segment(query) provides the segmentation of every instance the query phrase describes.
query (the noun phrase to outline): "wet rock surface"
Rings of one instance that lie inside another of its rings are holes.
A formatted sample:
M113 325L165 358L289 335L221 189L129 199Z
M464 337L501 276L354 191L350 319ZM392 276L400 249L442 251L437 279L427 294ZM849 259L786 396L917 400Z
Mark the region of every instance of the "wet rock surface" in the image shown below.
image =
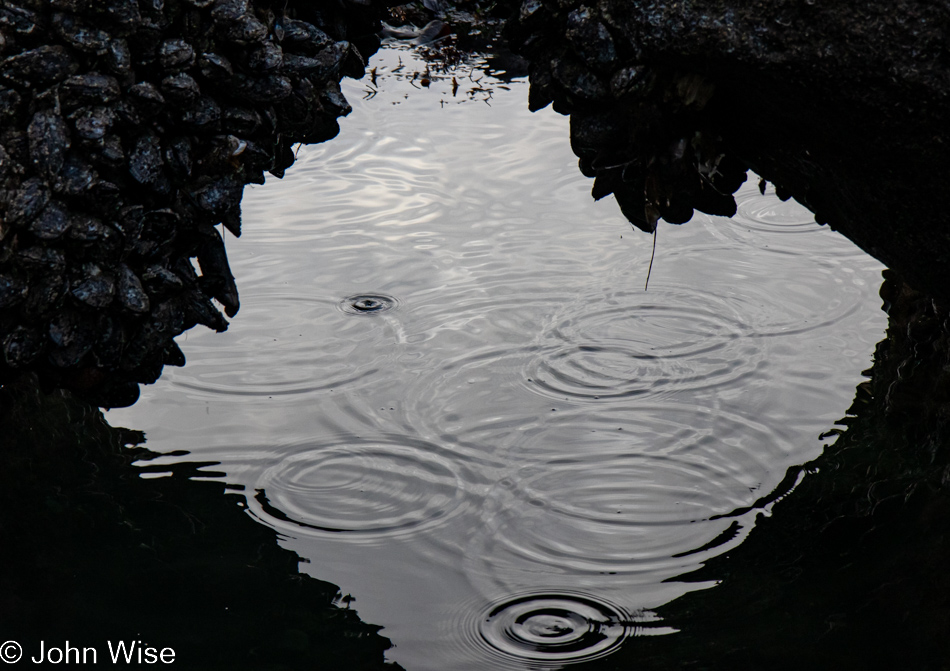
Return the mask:
M585 175L594 178L594 198L613 194L632 224L652 232L659 218L674 224L686 222L695 210L726 217L736 211L732 196L748 168L775 184L782 198L793 197L875 257L899 271L913 286L934 296L950 299L950 240L947 209L939 196L950 175L950 163L946 155L950 77L945 40L950 14L944 6L919 1L823 4L796 0L742 3L712 0L691 3L549 0L525 0L515 9L506 29L514 50L531 60L531 108L538 109L552 103L556 111L571 115L572 145Z
M29 371L36 372L45 388L68 387L103 406L133 403L140 383L154 382L165 364L180 365L184 360L172 338L199 323L219 331L228 328L219 306L231 317L239 310L238 294L218 227L240 236L240 203L245 183L263 183L265 172L281 177L294 160L293 144L325 141L338 133L337 117L350 112L338 85L343 76L362 77L366 58L378 45L378 7L359 2L319 3L234 0L107 0L24 0L0 2L0 355L0 383Z

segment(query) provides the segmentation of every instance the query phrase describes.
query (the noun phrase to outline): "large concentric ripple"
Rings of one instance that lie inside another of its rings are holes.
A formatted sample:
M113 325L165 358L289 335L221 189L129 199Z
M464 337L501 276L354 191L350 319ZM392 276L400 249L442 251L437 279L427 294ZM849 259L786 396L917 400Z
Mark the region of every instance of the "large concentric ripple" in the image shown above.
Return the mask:
M308 535L344 537L351 541L378 539L409 535L447 522L464 508L465 496L463 479L458 466L440 453L439 446L405 436L383 436L372 440L351 436L331 441L304 444L280 449L280 459L262 472L255 486L256 494L249 502L251 512L267 523L293 536Z
M624 291L584 298L586 305L575 306L543 335L539 352L528 365L525 376L529 388L557 398L571 397L582 400L630 397L673 390L681 391L733 385L753 372L763 357L759 343L749 338L740 316L727 301L701 292L689 293L673 287L651 293Z

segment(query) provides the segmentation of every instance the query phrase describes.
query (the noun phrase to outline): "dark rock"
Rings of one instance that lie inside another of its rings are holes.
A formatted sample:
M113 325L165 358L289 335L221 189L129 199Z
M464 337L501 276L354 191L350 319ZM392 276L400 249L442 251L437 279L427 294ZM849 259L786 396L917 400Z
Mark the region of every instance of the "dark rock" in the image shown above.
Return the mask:
M69 217L68 239L85 247L94 248L96 252L107 256L109 252L117 251L120 241L117 231L94 216L82 213L74 212Z
M18 325L12 332L5 337L2 344L3 348L4 359L7 365L15 369L25 367L37 359L42 352L46 343L45 336L36 329Z
M164 78L161 83L161 89L166 98L173 103L187 105L197 100L201 93L198 83L188 73L181 73Z
M114 77L93 72L69 77L63 81L60 88L62 101L72 109L85 105L102 105L117 99L120 94L120 86Z
M115 282L113 276L103 271L97 264L89 263L83 265L81 277L71 283L70 293L79 301L93 308L104 308L111 304L115 296Z
M202 271L201 284L202 290L225 306L227 316L234 317L240 306L237 290L233 275L228 264L227 257L222 238L214 228L206 227L203 230L203 240L198 252L198 261Z
M55 32L65 40L67 44L81 51L92 54L101 55L108 51L112 37L106 32L88 24L70 13L56 13L53 18L52 25Z
M245 14L235 20L219 26L219 30L225 40L239 46L246 46L261 42L265 39L268 33L268 27L260 21L254 16L250 14Z
M64 368L76 366L92 348L97 338L95 321L75 310L65 309L54 316L50 323L49 334L49 340L51 344L49 355L51 361L56 367Z
M82 107L73 112L70 116L76 136L82 140L95 143L103 139L117 118L112 108L99 106L93 107Z
M146 267L141 277L148 295L155 297L162 297L180 292L185 285L181 278L172 271L158 264L153 264Z
M17 254L17 259L25 268L38 274L46 273L57 274L63 270L65 266L65 255L61 250L49 247L39 246L34 246L22 249Z
M195 61L195 52L191 45L186 41L182 39L168 39L163 42L159 49L159 61L162 67L167 70L182 69L190 67Z
M272 103L281 101L292 93L293 87L289 78L283 75L276 75L252 76L236 74L232 80L234 88L240 96L257 103ZM284 71L292 71L285 67Z
M307 55L314 55L332 43L332 39L324 32L312 24L302 21L291 19L283 19L280 24L283 30L283 36L282 43L291 50Z
M131 175L140 183L148 185L157 183L161 175L163 162L161 157L159 140L157 136L149 134L141 137L137 140L129 158L129 167Z
M173 177L178 181L185 181L192 173L192 142L190 138L186 136L173 138L164 149L164 157L165 163L171 172Z
M30 226L30 231L39 238L43 240L53 240L59 238L68 230L70 224L68 212L62 205L55 201L51 201L47 205L36 219L34 219Z
M134 313L147 313L150 308L150 302L141 282L136 274L126 264L120 264L117 272L118 278L118 298L121 305L126 309Z
M229 177L225 177L204 185L192 191L191 196L200 209L215 218L219 218L240 203L243 190L243 184Z
M248 57L248 66L253 70L260 72L265 72L277 69L281 66L283 59L283 53L281 47L274 42L266 41L251 51Z
M239 136L246 137L255 134L261 126L261 119L259 114L255 110L241 107L229 107L224 109L222 121L224 129Z
M16 277L5 274L0 274L0 309L13 307L26 298L28 291L28 286L24 281Z
M35 113L27 131L30 144L30 151L33 164L42 174L49 178L57 174L63 166L65 155L70 146L70 134L66 123L60 115L52 111L43 111Z
M236 21L245 15L249 10L248 0L215 0L211 15L213 19L216 23L228 23Z
M232 66L229 60L223 56L215 53L203 53L198 59L198 69L202 76L212 81L228 81L234 74Z
M44 180L37 178L31 178L22 183L21 187L15 194L7 211L5 219L7 224L14 226L21 226L30 223L37 214L42 211L48 202L50 197L49 187Z
M11 56L0 62L0 76L20 86L43 86L64 80L78 70L79 65L62 45L45 45L35 49Z
M60 194L72 196L83 196L98 183L98 175L91 165L81 158L79 154L72 152L66 158L62 168L53 183L54 190Z
M115 38L110 40L106 47L106 55L105 62L109 70L113 73L124 77L130 74L132 70L132 61L131 52L127 40L123 38Z
M21 312L33 323L40 322L48 319L62 309L68 288L68 283L65 277L55 270L46 269L44 274L35 276L31 281L26 301Z
M240 302L220 234L210 226L220 223L235 236L240 235L243 184L263 182L265 169L280 174L293 163L295 143L330 138L340 129L334 118L350 110L337 82L340 76L361 76L366 62L348 39L362 39L372 49L379 7L346 2L312 6L294 0L287 6L252 0L25 0L23 11L10 1L0 2L0 336L4 345L0 384L15 370L36 372L45 386L66 385L96 402L115 403L118 394L134 401L138 384L154 381L165 365L185 362L172 338L199 323L221 331L228 322L212 301L216 297L230 316L237 312ZM197 257L201 278L191 263Z
M208 131L213 131L218 127L222 116L221 110L214 98L207 96L200 96L189 106L182 111L180 119L183 124L195 130Z

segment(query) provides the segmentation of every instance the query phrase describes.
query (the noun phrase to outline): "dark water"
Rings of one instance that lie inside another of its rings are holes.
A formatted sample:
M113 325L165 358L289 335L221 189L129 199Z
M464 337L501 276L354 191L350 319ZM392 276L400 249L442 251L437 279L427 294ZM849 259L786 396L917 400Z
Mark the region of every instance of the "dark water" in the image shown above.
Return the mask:
M475 69L468 78L434 80L427 91L405 74L421 67L408 52L382 51L371 63L383 83L374 95L368 79L344 88L354 108L334 142L300 149L297 164L284 180L246 190L243 238L227 244L244 305L227 334L193 331L178 339L189 365L166 373L133 408L107 413L109 423L145 430L150 450L172 454L148 461L143 477L162 477L183 462L213 462L202 477L243 491L247 515L278 532L281 545L309 561L300 569L351 594L362 621L379 625L395 646L386 656L410 670L553 668L608 656L631 637L677 635L655 610L683 594L716 584L676 580L743 542L791 467L815 459L828 441L818 437L846 412L886 323L877 295L881 266L791 202L760 194L752 177L738 194L739 212L732 220L700 215L682 228L661 224L649 291L643 290L653 239L630 228L611 199L596 204L569 148L567 120L549 110L527 113L527 83L494 81Z

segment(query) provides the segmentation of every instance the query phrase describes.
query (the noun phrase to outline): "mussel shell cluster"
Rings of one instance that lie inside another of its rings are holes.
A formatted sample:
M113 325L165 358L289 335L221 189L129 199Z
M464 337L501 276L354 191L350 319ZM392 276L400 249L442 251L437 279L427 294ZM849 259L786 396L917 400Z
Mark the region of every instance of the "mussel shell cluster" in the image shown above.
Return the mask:
M362 77L367 54L378 46L376 9L366 0L312 3L288 0L1 0L0 5L0 383L27 372L37 374L45 387L67 387L106 407L126 405L138 398L138 384L155 382L165 364L182 365L185 359L172 338L199 323L222 332L228 321L239 309L238 293L224 247L223 228L238 237L241 231L240 204L245 183L263 183L265 172L280 177L293 162L295 143L325 141L338 133L337 118L351 111L338 85L343 76Z
M653 232L659 218L676 225L689 221L695 210L730 217L737 211L733 194L746 179L747 166L724 150L718 136L703 122L704 110L715 93L715 84L701 75L646 59L635 40L622 26L613 25L607 3L586 5L578 0L524 0L505 28L513 49L531 61L529 105L533 112L552 103L555 111L571 116L571 141L582 174L595 179L592 194L596 200L613 193L626 218L642 231Z

